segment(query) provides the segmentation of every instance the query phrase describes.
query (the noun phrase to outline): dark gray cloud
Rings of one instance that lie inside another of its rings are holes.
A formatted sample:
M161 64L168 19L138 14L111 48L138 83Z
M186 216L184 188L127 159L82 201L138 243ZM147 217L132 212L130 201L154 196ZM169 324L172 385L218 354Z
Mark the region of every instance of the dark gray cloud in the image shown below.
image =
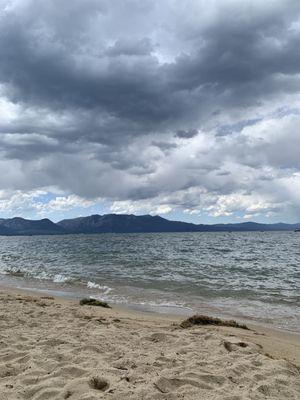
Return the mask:
M191 138L197 135L198 134L198 130L196 129L192 129L188 130L179 130L176 132L176 136L180 138Z
M0 167L10 171L0 179L0 187L9 190L32 190L49 187L88 198L99 196L116 201L145 200L161 202L188 209L195 208L195 197L202 208L211 201L217 205L219 197L239 193L260 197L261 202L276 204L279 197L275 195L292 176L297 180L300 167L297 154L300 80L300 4L297 0L277 1L224 1L207 3L203 1L120 1L96 0L65 2L50 0L36 2L29 0L0 0ZM185 190L190 201L176 194ZM199 196L210 199L203 203ZM292 205L295 198L287 198Z

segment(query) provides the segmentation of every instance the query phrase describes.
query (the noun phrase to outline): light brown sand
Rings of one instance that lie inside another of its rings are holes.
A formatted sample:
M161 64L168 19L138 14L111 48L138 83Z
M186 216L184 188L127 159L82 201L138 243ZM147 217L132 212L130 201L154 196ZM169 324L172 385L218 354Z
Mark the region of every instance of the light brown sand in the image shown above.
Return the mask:
M299 362L299 337L260 329L256 332L230 328L205 327L179 328L176 320L96 307L80 306L74 302L68 301L45 299L23 293L0 291L0 400L31 399L35 400L58 399L82 400L113 399L155 399L159 400L192 399L236 400L243 399L299 399L300 395Z

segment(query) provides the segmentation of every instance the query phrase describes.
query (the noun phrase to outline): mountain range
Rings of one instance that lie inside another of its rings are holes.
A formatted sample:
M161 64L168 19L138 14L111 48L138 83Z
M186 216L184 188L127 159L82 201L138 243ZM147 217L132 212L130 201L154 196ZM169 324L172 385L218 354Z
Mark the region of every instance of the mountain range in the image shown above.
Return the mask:
M264 224L252 222L225 224L213 224L209 225L201 224L196 224L178 221L171 221L159 216L143 215L139 216L123 214L108 214L104 215L94 215L69 219L65 219L59 222L55 223L48 219L34 220L30 220L18 217L7 219L0 219L0 235L12 236L15 235L43 235L66 234L84 234L107 233L130 233L163 232L221 232L264 231L292 231L300 229L300 223L294 224L277 223L273 224Z

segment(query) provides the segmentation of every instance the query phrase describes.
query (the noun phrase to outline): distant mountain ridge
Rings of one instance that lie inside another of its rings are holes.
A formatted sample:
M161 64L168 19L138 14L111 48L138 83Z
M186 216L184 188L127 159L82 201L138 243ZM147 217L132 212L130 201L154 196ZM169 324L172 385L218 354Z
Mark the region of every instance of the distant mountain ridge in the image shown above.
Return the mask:
M189 223L180 221L171 221L159 216L143 215L139 216L123 214L112 214L100 215L96 214L91 216L69 219L65 219L57 223L53 222L47 218L39 220L30 220L18 217L7 219L0 219L0 235L10 236L17 235L43 235L66 234L84 234L107 233L135 233L168 232L229 232L258 231L291 231L300 229L300 223L294 224L277 223L275 224L265 224L250 222L227 224L214 224L210 225Z
M60 234L65 233L63 229L58 225L54 223L47 218L39 220L28 220L23 218L17 217L9 219L0 219L0 235L29 235Z

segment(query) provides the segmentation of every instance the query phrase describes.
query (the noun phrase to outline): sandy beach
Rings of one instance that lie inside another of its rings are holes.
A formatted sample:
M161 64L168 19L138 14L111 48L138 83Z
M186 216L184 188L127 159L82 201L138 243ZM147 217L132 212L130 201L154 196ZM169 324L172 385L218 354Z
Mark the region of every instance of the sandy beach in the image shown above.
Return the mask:
M1 311L0 336L0 400L31 399L35 400L58 399L84 400L111 399L166 399L214 399L231 400L254 399L300 399L300 343L299 336L263 328L250 326L251 330L224 327L196 326L186 329L179 327L181 319L177 317L143 314L114 308L110 309L79 305L78 302L0 288Z

